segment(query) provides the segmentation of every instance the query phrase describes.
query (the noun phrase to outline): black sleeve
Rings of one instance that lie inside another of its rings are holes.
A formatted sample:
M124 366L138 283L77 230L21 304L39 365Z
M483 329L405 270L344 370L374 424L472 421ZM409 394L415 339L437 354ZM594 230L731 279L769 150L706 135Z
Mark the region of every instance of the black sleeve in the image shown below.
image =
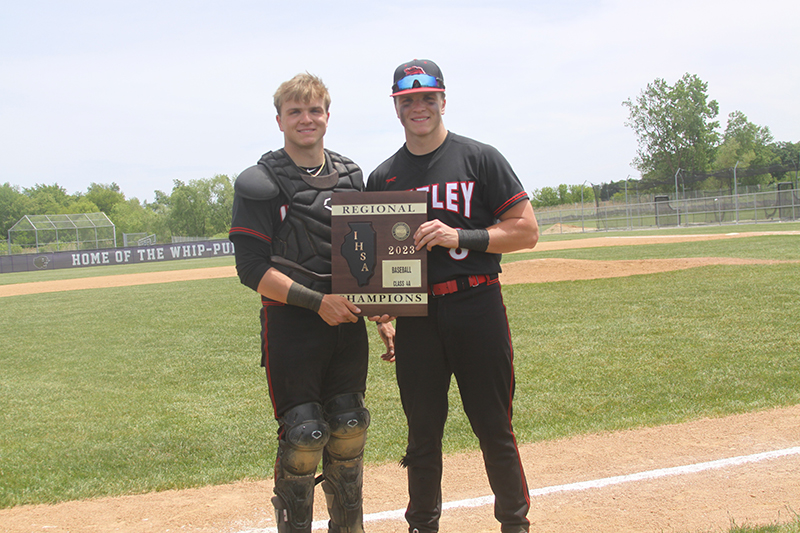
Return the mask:
M256 291L260 282L264 275L271 266L270 258L271 254L271 245L257 239L243 235L232 235L228 238L234 243L235 249L235 257L237 273L242 284Z
M482 154L480 169L485 179L482 183L491 184L482 188L487 196L486 202L493 212L493 217L498 218L513 206L520 202L529 198L520 181L506 158L494 147L485 144Z

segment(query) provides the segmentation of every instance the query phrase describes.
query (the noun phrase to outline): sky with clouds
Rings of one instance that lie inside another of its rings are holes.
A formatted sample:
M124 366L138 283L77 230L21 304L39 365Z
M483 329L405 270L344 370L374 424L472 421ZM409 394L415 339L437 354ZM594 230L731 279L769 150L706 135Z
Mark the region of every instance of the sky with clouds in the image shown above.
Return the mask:
M800 142L800 3L786 0L739 1L697 0L531 0L509 1L442 0L393 2L362 1L180 0L77 0L69 1L30 0L5 4L0 21L0 182L23 187L57 183L70 193L85 192L91 183L118 184L127 197L153 202L155 190L171 193L174 182L237 174L257 161L263 152L282 147L283 139L275 121L272 94L281 82L304 70L322 77L333 97L326 147L355 159L366 175L404 143L403 133L389 96L395 66L413 58L433 59L442 69L447 87L446 127L455 132L494 145L507 157L528 191L561 184L602 183L640 176L630 165L638 147L621 102L634 98L657 77L672 84L688 72L708 83L708 97L719 102L722 129L729 113L739 110L758 126L768 126L777 141Z

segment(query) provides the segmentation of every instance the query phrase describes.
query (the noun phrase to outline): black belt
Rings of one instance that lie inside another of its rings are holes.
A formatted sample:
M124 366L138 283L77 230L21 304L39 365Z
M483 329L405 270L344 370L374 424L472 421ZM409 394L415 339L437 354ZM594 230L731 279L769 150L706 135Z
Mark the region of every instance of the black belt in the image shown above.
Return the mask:
M441 296L457 292L488 283L498 279L498 274L491 274L489 275L478 275L466 276L445 282L434 284L429 286L429 294L433 296Z

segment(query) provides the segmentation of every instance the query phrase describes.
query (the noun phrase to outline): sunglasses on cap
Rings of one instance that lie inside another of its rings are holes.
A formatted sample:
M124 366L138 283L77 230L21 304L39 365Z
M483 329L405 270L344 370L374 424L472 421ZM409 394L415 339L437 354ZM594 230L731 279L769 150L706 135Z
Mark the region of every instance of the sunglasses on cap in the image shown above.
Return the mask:
M399 91L417 88L442 88L439 78L425 74L407 75L396 83L396 90Z

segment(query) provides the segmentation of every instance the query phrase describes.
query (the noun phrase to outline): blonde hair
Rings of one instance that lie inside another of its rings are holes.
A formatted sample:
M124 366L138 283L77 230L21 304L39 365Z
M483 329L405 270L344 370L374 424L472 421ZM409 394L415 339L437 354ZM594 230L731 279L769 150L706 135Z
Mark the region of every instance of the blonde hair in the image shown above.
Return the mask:
M284 101L293 100L304 103L308 103L318 98L323 98L325 111L328 112L331 101L331 98L327 88L320 78L307 72L296 75L291 79L282 83L278 88L274 95L274 105L279 116Z

